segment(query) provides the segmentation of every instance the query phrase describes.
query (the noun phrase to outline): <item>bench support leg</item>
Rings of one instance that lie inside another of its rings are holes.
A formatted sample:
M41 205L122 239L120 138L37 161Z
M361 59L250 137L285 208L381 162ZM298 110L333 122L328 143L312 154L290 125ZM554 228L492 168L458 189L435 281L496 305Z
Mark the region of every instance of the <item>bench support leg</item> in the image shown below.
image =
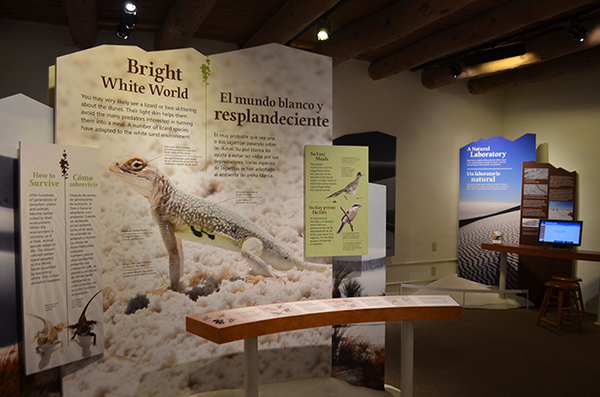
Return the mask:
M414 361L414 321L412 320L401 321L401 353L400 386L402 397L413 397Z
M244 397L258 397L258 346L257 337L252 338L244 339L244 348L245 382L244 386L245 392Z
M499 281L499 290L505 290L506 288L507 270L507 253L505 252L501 252L500 254L500 258ZM505 299L506 297L504 293L500 293L499 296L501 299Z

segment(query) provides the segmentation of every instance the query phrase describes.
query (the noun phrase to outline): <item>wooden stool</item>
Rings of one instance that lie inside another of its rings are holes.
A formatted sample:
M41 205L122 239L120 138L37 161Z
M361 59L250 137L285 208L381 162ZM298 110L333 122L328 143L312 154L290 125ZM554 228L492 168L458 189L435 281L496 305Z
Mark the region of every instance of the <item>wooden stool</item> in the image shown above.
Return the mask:
M577 286L577 291L576 291L579 302L583 320L583 322L586 322L586 315L584 306L584 302L582 297L582 293L580 284L582 280L581 278L559 277L561 276L552 276L552 280L565 281L575 283Z
M579 289L577 283L559 280L551 280L545 283L546 290L536 325L543 321L557 326L557 334L560 334L560 329L563 316L568 320L568 316L577 316L581 332L583 332L583 324L580 303L577 293ZM543 317L547 314L548 308L552 306L557 306L557 318L555 322ZM573 306L564 306L565 302L568 298L572 298L573 302Z

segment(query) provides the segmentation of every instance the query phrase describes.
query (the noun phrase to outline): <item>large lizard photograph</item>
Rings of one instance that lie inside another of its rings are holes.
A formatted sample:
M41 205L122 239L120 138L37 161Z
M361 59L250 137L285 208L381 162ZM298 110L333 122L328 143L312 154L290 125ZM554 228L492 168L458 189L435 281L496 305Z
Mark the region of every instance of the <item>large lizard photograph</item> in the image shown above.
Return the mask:
M153 218L157 224L169 257L170 288L175 291L181 291L184 287L181 283L181 273L183 266L183 253L181 239L187 240L240 252L257 276L278 278L271 268L283 271L293 269L324 272L331 268L327 265L304 262L293 255L265 230L248 219L220 205L194 195L182 191L175 186L163 172L143 158L133 157L115 162L109 167L110 171L128 186L146 198L149 202Z

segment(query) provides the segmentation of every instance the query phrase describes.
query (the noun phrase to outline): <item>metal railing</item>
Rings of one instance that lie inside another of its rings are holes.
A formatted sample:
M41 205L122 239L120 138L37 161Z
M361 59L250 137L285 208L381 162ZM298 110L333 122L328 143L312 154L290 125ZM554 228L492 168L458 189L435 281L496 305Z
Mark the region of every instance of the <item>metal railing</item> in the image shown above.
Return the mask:
M447 287L440 287L423 285L419 285L399 282L400 283L388 283L388 285L396 284L400 284L400 295L403 295L403 288L433 290L453 292L459 292L463 294L462 306L465 306L466 293L484 293L507 294L517 295L518 294L526 294L526 307L529 311L529 291L526 289L508 289L500 290L478 289L453 288Z

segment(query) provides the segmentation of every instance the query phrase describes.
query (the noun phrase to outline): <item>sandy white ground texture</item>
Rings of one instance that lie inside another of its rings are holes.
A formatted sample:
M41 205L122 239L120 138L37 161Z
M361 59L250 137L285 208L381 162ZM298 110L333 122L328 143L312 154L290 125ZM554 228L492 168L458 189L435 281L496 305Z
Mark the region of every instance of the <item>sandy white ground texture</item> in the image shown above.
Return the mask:
M498 285L499 275L499 253L481 249L481 243L488 243L492 241L493 231L501 231L503 235L503 241L507 243L519 243L519 227L520 211L513 211L508 213L484 218L459 228L458 259L459 257L458 274L463 278L486 285ZM507 260L507 288L512 289L517 288L518 256L514 254L509 254Z

